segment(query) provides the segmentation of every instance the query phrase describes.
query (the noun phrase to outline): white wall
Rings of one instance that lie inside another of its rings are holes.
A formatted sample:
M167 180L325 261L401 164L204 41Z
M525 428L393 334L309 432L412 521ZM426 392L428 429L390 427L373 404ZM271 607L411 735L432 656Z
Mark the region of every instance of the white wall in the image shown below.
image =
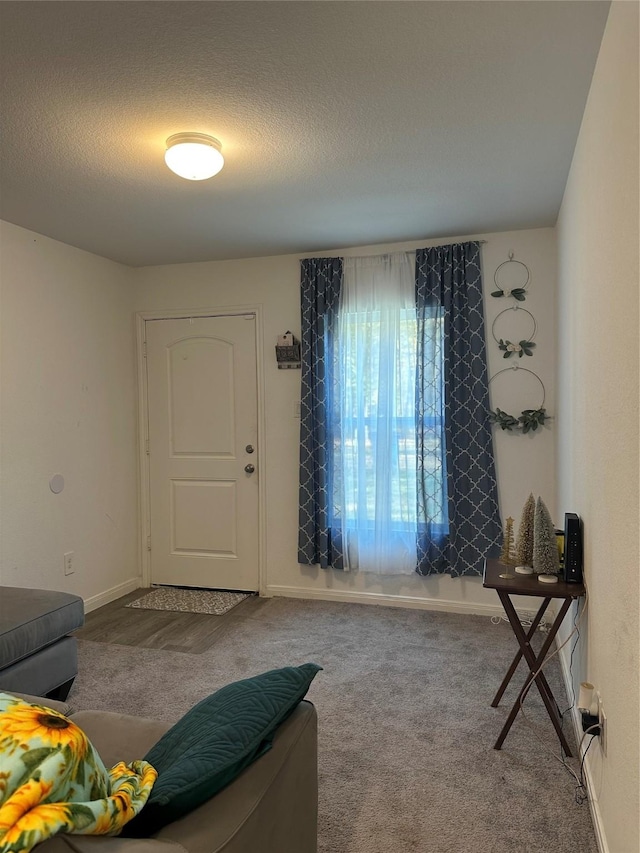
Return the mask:
M559 511L577 511L584 523L585 577L590 600L573 662L574 683L587 679L600 691L607 716L607 756L594 744L587 758L602 849L615 853L635 853L639 848L639 637L638 447L639 443L638 370L639 319L638 314L639 269L638 172L638 5L614 1L611 8L558 221L559 279L559 419L558 423Z
M266 448L262 448L261 465L267 479L266 523L267 535L267 594L328 597L348 597L375 602L386 596L394 596L397 603L483 612L499 609L495 592L483 589L479 578L455 579L445 576L422 578L417 575L382 578L361 572L345 573L298 566L297 559L299 420L293 417L293 405L300 395L300 371L278 371L273 351L277 335L289 329L300 335L299 260L302 254L254 259L142 268L135 270L135 306L137 311L208 308L260 303L263 307L266 419ZM553 228L474 236L488 239L483 251L488 324L510 301L490 297L494 271L511 251L531 268L530 294L525 304L538 319L536 356L519 361L538 371L547 388L547 408L554 412L555 310L555 234ZM503 515L518 517L529 491L544 495L552 512L555 508L553 425L539 434L529 436L501 434L496 437L500 499ZM541 404L536 380L520 375L495 381L496 405L519 414L522 408ZM412 243L365 247L321 253L327 255L375 254L405 248L409 249L468 238L450 238ZM507 363L490 337L490 371L496 371ZM508 335L514 327L507 321L496 329L498 337ZM519 386L525 389L522 398L516 393Z
M5 585L48 588L75 592L94 605L103 601L106 593L137 587L137 515L136 394L130 269L4 222L0 229L1 365L1 425L0 486L1 490L0 577ZM50 477L59 471L67 481L63 492L55 496L49 488ZM75 551L75 575L64 576L63 553Z

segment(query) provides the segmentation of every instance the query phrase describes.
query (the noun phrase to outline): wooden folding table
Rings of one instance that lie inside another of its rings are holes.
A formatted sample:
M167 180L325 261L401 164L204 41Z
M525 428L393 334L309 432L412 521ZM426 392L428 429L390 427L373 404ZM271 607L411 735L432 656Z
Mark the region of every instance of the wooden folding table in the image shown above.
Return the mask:
M521 698L530 680L532 674L537 673L534 680L566 755L572 754L562 729L561 721L553 693L543 672L538 672L547 656L559 628L572 602L585 594L584 584L567 583L562 580L552 584L546 584L538 581L537 576L517 574L511 566L508 571L514 578L501 578L501 574L507 573L507 567L496 559L486 559L483 580L484 587L496 590L520 647L491 704L492 708L497 707L504 692L523 657L528 665L530 673L517 698L494 746L495 750L500 749L519 711ZM513 595L535 596L543 600L526 635L511 599ZM531 641L547 608L553 599L563 599L562 604L548 632L540 650L537 654L531 645Z

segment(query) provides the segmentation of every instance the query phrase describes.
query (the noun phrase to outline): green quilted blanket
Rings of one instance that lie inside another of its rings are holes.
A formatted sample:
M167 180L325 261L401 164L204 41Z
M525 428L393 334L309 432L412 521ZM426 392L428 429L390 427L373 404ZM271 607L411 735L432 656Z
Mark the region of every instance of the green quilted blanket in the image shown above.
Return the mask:
M0 693L0 853L27 853L37 844L58 833L98 835L115 835L140 811L147 800L157 775L153 767L145 761L135 761L128 765L122 762L107 770L86 735L72 720L45 706L29 704L10 694Z

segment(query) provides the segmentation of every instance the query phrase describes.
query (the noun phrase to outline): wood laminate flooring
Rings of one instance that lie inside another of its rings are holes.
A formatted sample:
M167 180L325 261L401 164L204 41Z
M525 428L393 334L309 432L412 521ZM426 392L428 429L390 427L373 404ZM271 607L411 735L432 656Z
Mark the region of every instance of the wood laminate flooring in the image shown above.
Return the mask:
M148 593L150 589L140 588L86 615L84 627L73 633L78 639L104 643L197 654L207 651L237 622L246 618L269 603L269 599L252 596L242 601L225 614L217 615L151 610L125 607L128 603Z

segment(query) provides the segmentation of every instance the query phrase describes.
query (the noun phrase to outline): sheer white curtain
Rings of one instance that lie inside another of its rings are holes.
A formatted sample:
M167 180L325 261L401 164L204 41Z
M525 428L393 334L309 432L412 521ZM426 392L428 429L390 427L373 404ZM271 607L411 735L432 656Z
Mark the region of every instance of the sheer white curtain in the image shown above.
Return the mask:
M345 567L381 573L413 573L416 568L416 444L415 417L416 363L415 253L396 253L389 255L344 259L344 276L339 311L336 358L337 362L336 413L340 449L335 455L334 479L345 553Z

